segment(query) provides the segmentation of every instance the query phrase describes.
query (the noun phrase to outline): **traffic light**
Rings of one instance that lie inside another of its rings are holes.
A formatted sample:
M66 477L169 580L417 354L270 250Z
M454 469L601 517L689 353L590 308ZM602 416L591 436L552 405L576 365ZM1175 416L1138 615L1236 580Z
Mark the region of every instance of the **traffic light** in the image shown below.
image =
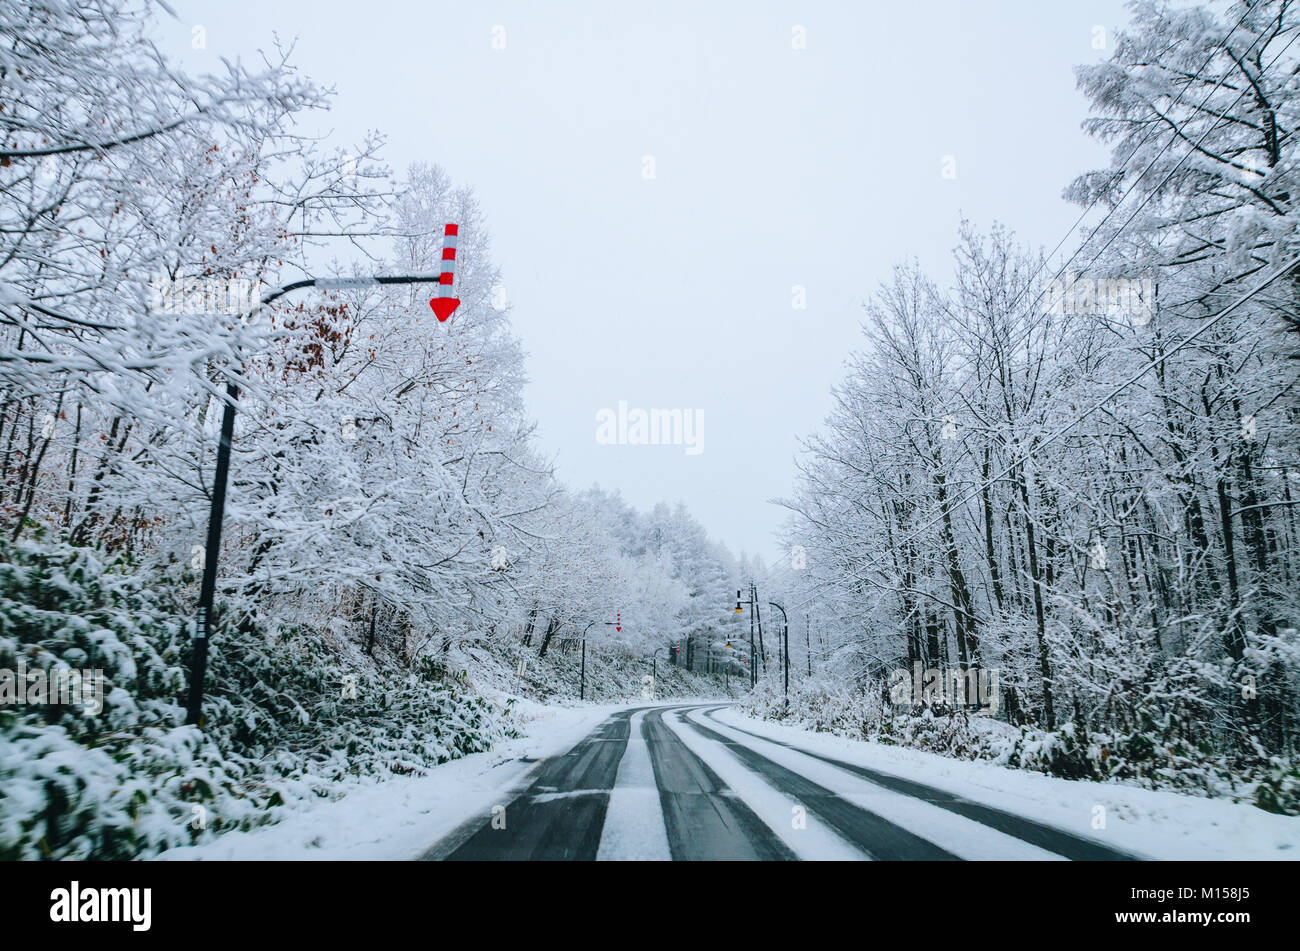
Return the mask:
M741 601L740 599L741 593L739 588L737 591L737 600L735 609L736 613L742 613Z

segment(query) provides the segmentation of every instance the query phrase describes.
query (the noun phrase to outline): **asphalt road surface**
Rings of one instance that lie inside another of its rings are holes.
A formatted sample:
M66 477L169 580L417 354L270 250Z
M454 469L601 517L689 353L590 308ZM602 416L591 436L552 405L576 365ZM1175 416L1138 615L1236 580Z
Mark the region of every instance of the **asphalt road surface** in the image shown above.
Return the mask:
M975 859L1065 860L1125 860L1134 858L1105 844L939 790L753 733L717 717L724 704L650 707L616 713L564 755L544 760L487 815L475 817L432 848L424 858L452 860L952 860Z

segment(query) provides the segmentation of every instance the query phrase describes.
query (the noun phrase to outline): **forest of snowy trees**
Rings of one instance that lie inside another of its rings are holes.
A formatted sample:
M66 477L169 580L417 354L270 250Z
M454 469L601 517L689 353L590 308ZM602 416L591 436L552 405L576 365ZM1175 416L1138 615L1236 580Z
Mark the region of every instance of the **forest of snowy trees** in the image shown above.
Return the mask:
M1300 17L1293 3L1254 1L1194 6L1142 1L1108 61L1077 68L1078 84L1092 104L1086 130L1112 147L1112 167L1084 173L1066 188L1066 198L1096 213L1077 252L1051 258L1022 244L1007 228L962 224L951 276L901 263L868 301L861 348L851 356L828 420L804 445L788 539L806 548L807 571L788 573L795 600L818 605L834 681L880 703L888 671L898 668L989 668L1001 672L1001 720L1057 734L1033 754L1065 775L1172 775L1217 756L1217 776L1190 780L1197 786L1284 765L1300 748L1300 509L1300 426L1296 382L1300 353L1300 250L1296 124L1300 109Z
M681 507L638 514L614 494L562 486L536 446L522 400L523 355L496 294L489 233L473 196L434 165L416 165L397 178L382 163L381 138L330 149L301 131L303 115L328 108L330 97L281 58L196 79L178 70L149 38L158 5L135 1L20 0L0 8L0 531L0 668L106 670L105 703L94 716L52 704L0 707L0 855L127 855L249 822L290 794L285 784L369 773L408 772L487 745L512 728L506 710L488 706L475 691L508 683L531 696L579 693L572 646L588 624L621 618L621 630L602 625L592 649L621 668L612 680L594 654L588 696L638 696L649 653L670 644L708 642L734 584L732 560ZM182 727L222 402L229 381L240 386L202 732ZM444 325L428 309L429 286L299 292L250 315L257 293L309 276L352 273L331 260L361 260L363 274L438 273L445 222L459 223L458 313ZM201 829L176 820L203 803L214 812ZM90 748L80 760L52 755L72 744Z
M326 96L283 63L197 82L171 69L144 37L143 5L49 2L8 7L3 30L16 49L4 65L3 245L0 249L5 341L0 377L5 393L0 433L4 534L12 544L40 536L148 562L191 563L205 538L215 436L225 381L235 377L242 389L221 575L222 593L245 624L293 613L314 624L338 616L365 629L373 612L385 632L406 631L407 654L426 642L447 646L532 621L549 633L622 610L633 643L665 642L703 622L699 585L714 584L709 608L724 614L731 561L682 510L640 516L598 490L580 495L557 483L535 446L522 402L523 358L504 308L494 306L489 234L472 194L432 166L414 166L397 182L378 161L378 140L328 154L292 130L296 113L325 106ZM460 223L459 313L444 326L426 308L427 287L298 294L253 316L214 307L204 288L250 277L267 289L320 271L320 251L340 235L369 254L367 273L437 272L445 220Z
M360 777L411 773L493 744L517 729L505 694L576 696L574 644L597 624L587 699L636 697L649 657L670 668L658 690L718 694L749 682L732 593L756 580L767 633L750 710L1081 778L1133 778L1214 793L1251 782L1268 808L1300 811L1300 510L1299 154L1300 16L1288 0L1137 4L1109 59L1077 70L1092 112L1085 129L1114 150L1111 168L1083 172L1064 192L1090 223L1070 256L1031 248L1006 227L962 223L950 275L902 262L867 301L861 348L848 356L830 416L803 443L782 541L799 558L771 567L729 554L680 503L638 512L613 491L563 485L538 445L522 394L526 372L476 197L430 160L395 174L384 162L382 135L343 148L306 134L304 117L329 109L331 93L296 72L286 52L198 78L179 70L150 39L160 6L140 0L16 0L0 5L0 669L104 670L108 685L93 712L47 702L0 706L0 858L134 856L264 821L276 807ZM203 724L186 727L185 700L223 402L231 381L240 387ZM998 671L1002 747L959 708L903 709L889 697L890 672L915 666ZM439 324L422 285L303 291L255 311L256 294L307 277L438 272L445 222L459 223L456 315ZM791 705L786 704L769 598L781 602L791 620Z

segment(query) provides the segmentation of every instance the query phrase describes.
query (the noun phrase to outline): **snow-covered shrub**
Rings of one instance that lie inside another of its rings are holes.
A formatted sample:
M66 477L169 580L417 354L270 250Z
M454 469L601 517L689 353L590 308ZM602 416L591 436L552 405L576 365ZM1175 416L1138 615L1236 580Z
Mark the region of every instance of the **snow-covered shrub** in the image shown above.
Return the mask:
M1261 809L1286 815L1300 816L1300 766L1275 758L1271 771L1260 781L1255 793L1255 802Z
M859 739L872 738L878 725L880 703L848 685L825 679L800 680L792 683L787 707L783 681L778 668L773 675L761 678L755 690L743 697L738 704L739 710L764 719L779 720L808 729Z
M938 714L927 706L918 711L884 717L873 739L884 744L903 746L963 759L977 759L989 757L993 748L989 734L979 729L981 721L962 712Z
M217 621L210 657L203 729L183 724L193 580L185 568L143 568L72 545L24 541L15 546L0 542L0 669L15 669L21 656L27 668L101 669L105 678L102 710L50 704L0 705L0 858L127 858L197 841L230 828L244 829L276 819L282 806L307 798L340 794L339 780L419 772L430 766L487 747L511 731L508 716L483 698L467 692L463 677L447 677L427 661L401 672L344 668L327 639L297 628L247 629Z
M990 722L959 712L938 712L926 707L899 713L883 704L879 686L862 691L826 678L819 678L792 683L788 708L785 701L784 684L778 675L761 680L756 690L742 699L737 707L742 711L763 719L780 720L802 728L851 738L907 747L964 758L979 758L993 755L990 738L982 727Z
M998 764L1038 771L1063 778L1099 781L1122 780L1154 788L1175 789L1199 794L1236 795L1242 791L1243 774L1235 772L1226 757L1214 753L1205 742L1195 747L1179 730L1171 717L1158 722L1147 719L1133 732L1090 731L1071 721L1051 732L1023 727L1018 736L997 743L993 758Z
M1131 732L1095 731L1069 721L1053 731L1024 727L1017 729L992 718L922 708L899 712L881 704L879 685L858 691L820 678L792 684L788 711L779 678L762 679L756 690L742 698L736 707L742 712L811 730L966 759L988 760L1006 767L1031 770L1066 779L1128 782L1150 788L1171 789L1194 794L1252 799L1259 807L1286 814L1300 814L1300 768L1276 757L1270 769L1217 754L1205 739L1193 744L1178 716L1144 717Z

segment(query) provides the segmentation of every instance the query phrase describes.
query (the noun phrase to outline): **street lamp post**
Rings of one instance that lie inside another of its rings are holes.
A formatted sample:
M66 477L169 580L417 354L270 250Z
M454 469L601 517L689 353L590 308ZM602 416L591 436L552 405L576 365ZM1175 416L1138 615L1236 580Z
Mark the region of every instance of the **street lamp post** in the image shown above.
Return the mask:
M661 651L666 651L666 648L661 647L655 650L652 654L652 681L657 682L657 654Z
M584 630L581 639L581 669L580 692L580 700L585 700L585 649L586 635L590 628L598 623L603 623L607 626L616 626L616 622L603 622L591 621ZM621 630L621 624L619 626Z
M758 646L755 642L755 621L757 610L757 594L755 585L751 581L747 604L750 608L750 671L751 687L755 687L757 683L758 652L761 648L761 627L759 636L760 641ZM737 593L736 613L741 613L743 609L740 589Z
M234 424L240 390L233 377L227 383L211 498L204 567L196 616L192 670L187 703L187 724L198 725L201 721L201 707L207 663L211 616L214 603L216 577L232 447ZM240 322L246 324L255 318L262 307L291 292L305 288L337 289L381 285L400 285L441 282L442 274L417 274L358 278L322 278L301 280L284 285L268 293Z
M768 603L782 612L783 618L783 629L784 651L783 662L784 684L784 701L786 712L788 713L789 660L788 618L785 609L779 604L775 602Z
M751 580L749 595L750 635L750 670L751 686L756 687L758 679L758 656L755 638L754 615L756 588Z

